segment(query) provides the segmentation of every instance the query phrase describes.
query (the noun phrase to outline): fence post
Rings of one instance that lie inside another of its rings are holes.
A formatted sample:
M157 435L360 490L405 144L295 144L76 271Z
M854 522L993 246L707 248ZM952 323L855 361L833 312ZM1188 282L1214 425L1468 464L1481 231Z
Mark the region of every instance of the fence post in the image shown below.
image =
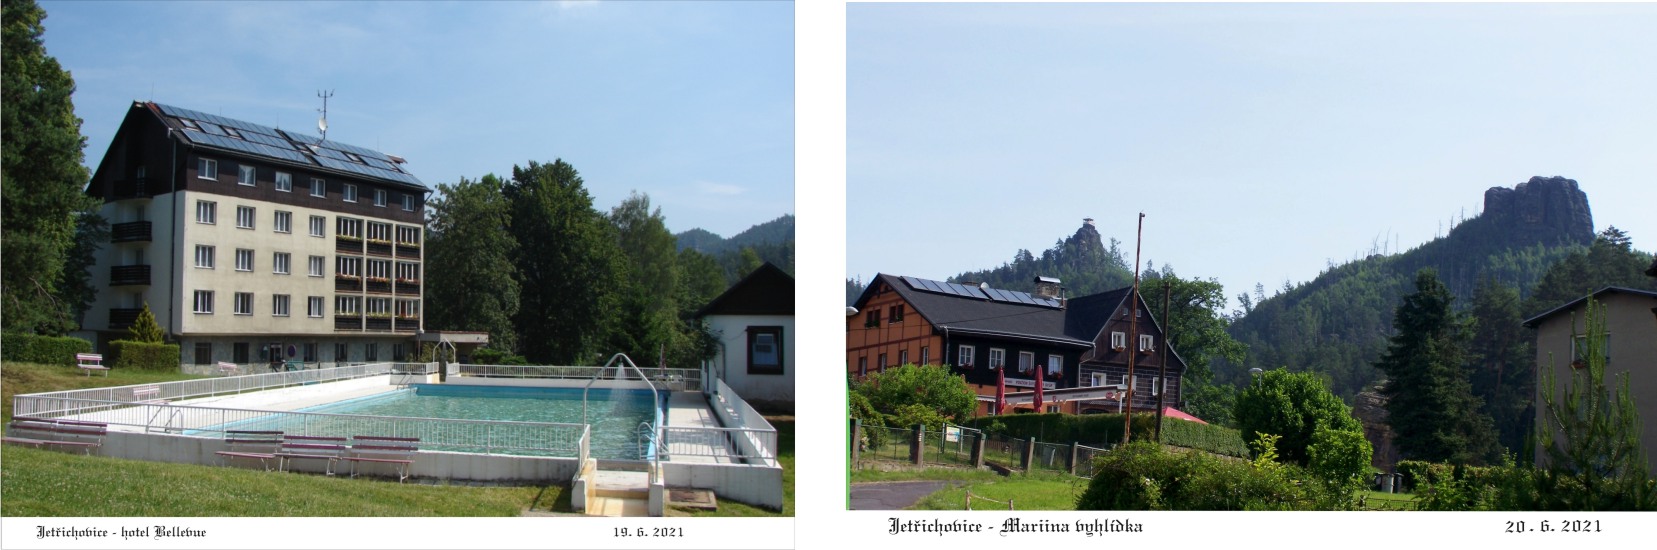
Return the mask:
M1079 444L1073 441L1070 445L1070 450L1067 462L1067 470L1072 475L1076 474L1079 451Z
M924 444L925 424L917 424L913 427L913 431L910 443L910 457L912 462L916 465L924 465Z
M1037 443L1036 439L1032 437L1027 441L1020 459L1020 466L1027 472L1029 471L1033 462L1035 448Z
M984 453L986 446L986 439L984 433L979 433L974 439L973 445L971 449L970 460L973 468L982 468L984 464Z
M852 418L850 425L850 451L851 449L850 460L853 465L859 463L862 438L862 428L860 419Z

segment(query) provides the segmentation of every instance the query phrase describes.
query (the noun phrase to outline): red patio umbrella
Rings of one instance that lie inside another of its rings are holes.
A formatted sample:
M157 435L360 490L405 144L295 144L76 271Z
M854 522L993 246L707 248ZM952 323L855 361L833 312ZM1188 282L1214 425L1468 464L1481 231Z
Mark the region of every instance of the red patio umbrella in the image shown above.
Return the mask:
M997 382L993 415L1001 415L1005 407L1005 385L1004 370L997 368Z
M1038 367L1035 378L1033 403L1034 409L1036 413L1042 413L1043 408L1044 367Z

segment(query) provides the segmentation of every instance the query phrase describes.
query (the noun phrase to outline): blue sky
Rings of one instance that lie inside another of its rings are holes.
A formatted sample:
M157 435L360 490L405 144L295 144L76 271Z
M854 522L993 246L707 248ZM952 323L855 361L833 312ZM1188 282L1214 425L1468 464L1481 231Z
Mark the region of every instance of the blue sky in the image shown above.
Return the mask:
M672 3L633 2L389 3L337 2L44 2L47 52L73 73L78 89L73 99L88 139L87 164L95 168L132 100L149 100L315 134L319 89L335 90L329 105L329 138L406 157L411 171L431 187L493 172L509 176L512 166L562 158L579 169L600 210L608 211L634 190L648 193L675 233L699 226L726 237L794 210L794 8L786 2Z
M1313 278L1331 262L1346 262L1391 234L1406 249L1431 239L1454 218L1478 214L1485 189L1556 174L1577 180L1590 199L1597 231L1611 224L1630 232L1638 249L1657 247L1657 23L1655 5L1145 5L855 4L847 13L847 275L867 279L880 272L939 278L1006 263L1020 247L1039 254L1093 216L1103 236L1121 239L1131 262L1136 212L1145 211L1144 257L1186 276L1218 277L1231 297L1262 282L1268 290Z

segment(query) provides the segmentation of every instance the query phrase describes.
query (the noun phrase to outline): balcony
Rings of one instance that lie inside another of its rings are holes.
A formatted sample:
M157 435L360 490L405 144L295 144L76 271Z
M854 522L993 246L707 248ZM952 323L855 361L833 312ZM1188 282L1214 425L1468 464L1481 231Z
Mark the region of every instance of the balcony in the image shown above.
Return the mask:
M371 277L366 280L366 291L372 293L384 293L389 294L392 290L392 285L390 281L384 278L379 278Z
M152 238L152 222L148 221L129 222L113 224L110 228L111 243L136 242L150 242Z
M398 279L395 284L395 290L398 295L418 295L420 292L420 281L411 279Z
M393 248L389 241L379 241L371 239L367 242L367 254L381 256L392 256L393 252Z
M360 316L348 315L336 315L334 320L335 330L345 330L360 331L363 327L363 321Z
M359 254L363 254L363 243L359 238L341 235L336 237L336 252L350 253Z
M410 243L404 243L400 242L395 245L396 253L396 257L406 259L420 259L420 248L418 244Z
M399 332L414 332L418 330L420 325L420 319L417 317L399 317L394 320L394 331Z
M353 276L336 276L335 287L335 291L361 292L363 287L361 279Z
M110 266L110 286L150 285L151 275L151 265L128 265L124 266Z
M152 196L149 189L147 178L133 178L129 179L116 181L113 187L113 195L115 200L142 198L149 198Z
M388 317L368 317L366 320L365 330L370 331L392 331L392 319Z
M114 330L127 329L134 325L142 310L141 308L111 308L109 311L109 329Z

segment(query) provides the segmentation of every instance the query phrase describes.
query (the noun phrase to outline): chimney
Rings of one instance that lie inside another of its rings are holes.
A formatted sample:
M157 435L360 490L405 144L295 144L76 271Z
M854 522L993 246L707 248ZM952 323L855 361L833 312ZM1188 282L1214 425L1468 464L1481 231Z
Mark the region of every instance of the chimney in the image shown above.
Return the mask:
M1056 278L1041 276L1035 277L1035 295L1042 298L1058 299L1061 293L1062 288L1060 279Z

